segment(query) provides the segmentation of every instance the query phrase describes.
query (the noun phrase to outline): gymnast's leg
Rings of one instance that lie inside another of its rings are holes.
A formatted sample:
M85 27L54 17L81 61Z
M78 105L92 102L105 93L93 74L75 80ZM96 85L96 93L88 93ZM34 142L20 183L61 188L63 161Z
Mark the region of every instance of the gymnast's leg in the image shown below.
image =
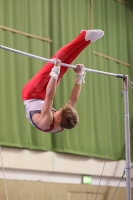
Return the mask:
M87 30L89 31L84 30L80 32L80 33L76 38L60 49L57 52L51 59L56 58L60 59L63 63L71 64L74 60L86 46L88 46L90 43L95 41L103 36L103 31L99 30ZM51 63L46 63L41 69L24 87L22 91L22 98L23 100L36 99L40 99L44 100L45 98L45 93L47 85L50 79L49 72L50 74L52 67L53 69L53 64ZM58 76L58 83L59 81L68 69L67 67L63 67L62 65L59 77Z

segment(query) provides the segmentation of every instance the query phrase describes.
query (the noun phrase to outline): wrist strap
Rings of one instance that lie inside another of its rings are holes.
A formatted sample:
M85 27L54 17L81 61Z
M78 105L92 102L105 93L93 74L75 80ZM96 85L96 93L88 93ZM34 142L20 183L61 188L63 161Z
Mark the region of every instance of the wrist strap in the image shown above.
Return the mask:
M55 64L51 71L49 75L53 78L57 80L60 73L60 67L59 66L55 66Z
M78 85L79 84L85 83L85 77L86 73L84 72L82 75L76 74L76 78L75 81Z

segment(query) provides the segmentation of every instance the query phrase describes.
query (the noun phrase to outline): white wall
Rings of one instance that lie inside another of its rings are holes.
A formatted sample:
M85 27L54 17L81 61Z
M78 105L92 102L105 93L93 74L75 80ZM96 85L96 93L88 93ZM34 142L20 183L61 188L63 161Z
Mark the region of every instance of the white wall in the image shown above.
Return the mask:
M73 155L59 153L49 152L37 151L25 150L14 148L8 148L2 147L2 157L3 163L5 170L5 176L7 179L34 180L39 180L44 181L74 183L82 183L82 175L91 175L93 180L92 184L98 184L104 165L104 160L96 159L85 157ZM125 161L107 161L104 169L103 176L101 184L106 185L117 185L120 178L123 174L125 166ZM2 162L0 162L0 178L4 177L3 176L2 167ZM125 177L121 183L124 187L125 183Z

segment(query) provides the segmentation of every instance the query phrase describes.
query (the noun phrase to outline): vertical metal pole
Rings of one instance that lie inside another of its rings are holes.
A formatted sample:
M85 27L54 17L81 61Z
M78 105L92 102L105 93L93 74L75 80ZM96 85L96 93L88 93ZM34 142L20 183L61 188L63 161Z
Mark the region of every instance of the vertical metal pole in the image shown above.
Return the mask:
M132 200L131 191L131 176L130 161L130 129L129 114L129 109L128 94L128 77L127 74L123 80L124 80L124 101L125 117L125 143L126 159L126 190L127 200Z

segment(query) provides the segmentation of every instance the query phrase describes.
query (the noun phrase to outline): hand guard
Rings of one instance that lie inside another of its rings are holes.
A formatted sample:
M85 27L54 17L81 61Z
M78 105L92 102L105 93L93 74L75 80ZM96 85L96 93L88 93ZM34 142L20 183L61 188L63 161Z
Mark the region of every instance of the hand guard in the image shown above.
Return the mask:
M56 59L55 61L54 59L54 66L51 71L49 75L53 78L57 80L60 73L60 69L61 65L60 67L61 61L59 64Z
M76 78L75 81L78 85L79 84L85 83L85 75L86 75L84 66L83 65L82 63L82 67L79 73L78 71L76 74Z
M84 72L81 74L77 73L76 76L75 82L78 84L86 83L85 82L85 77L86 73Z

